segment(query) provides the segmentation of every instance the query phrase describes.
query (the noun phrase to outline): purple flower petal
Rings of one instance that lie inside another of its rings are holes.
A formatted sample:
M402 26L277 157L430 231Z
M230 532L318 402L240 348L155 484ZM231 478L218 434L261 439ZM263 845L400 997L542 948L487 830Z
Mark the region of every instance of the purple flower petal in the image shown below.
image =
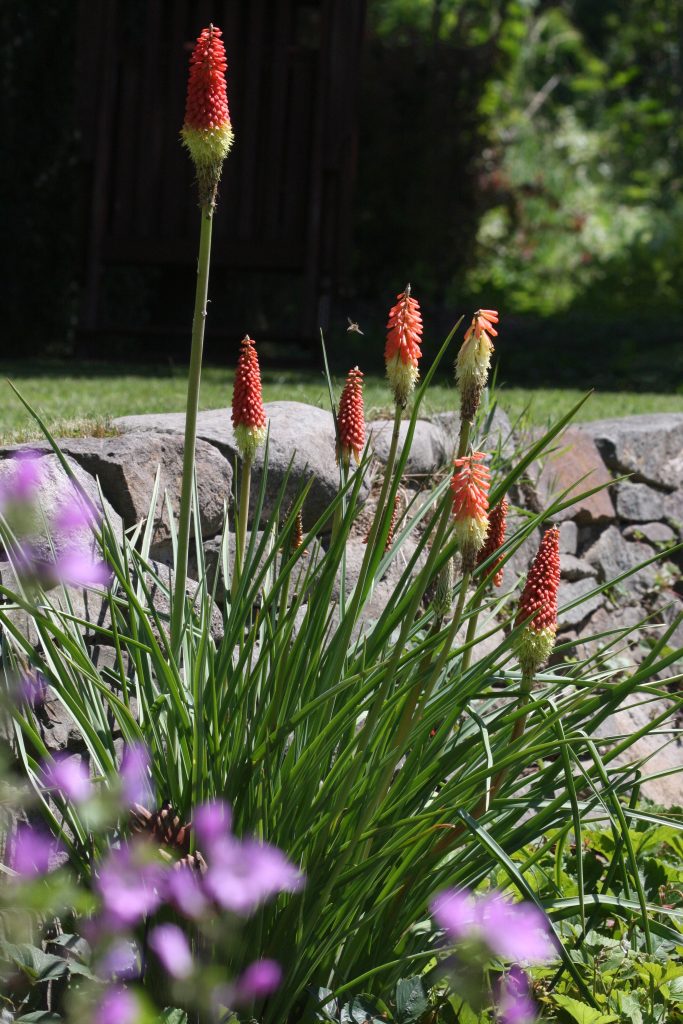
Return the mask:
M82 762L75 757L60 756L44 766L43 775L43 782L46 788L59 790L69 799L76 803L84 802L91 796L92 790L88 772Z
M96 1007L94 1017L94 1024L137 1024L141 1019L140 1007L137 998L130 990L117 986L108 989L100 999Z
M222 800L217 800L198 806L193 817L193 825L199 844L208 850L215 842L222 839L231 832L232 820L232 814L230 806Z
M77 493L72 489L57 512L54 519L54 526L60 532L68 535L86 528L91 528L99 523L101 518L99 509L83 495Z
M512 967L506 976L501 980L497 1002L498 1017L502 1024L531 1024L537 1017L536 1005L530 994L528 977L520 967Z
M245 1003L264 998L270 994L278 988L282 979L282 969L276 961L269 959L264 959L250 964L236 982L234 989L234 999L236 1004Z
M78 549L70 549L63 552L58 558L52 568L53 574L57 581L71 586L109 586L112 580L112 571L105 561L96 560L88 553Z
M497 894L481 899L477 909L481 932L489 948L497 955L505 959L522 961L532 963L541 963L554 958L556 954L547 917L535 905L528 903L511 903Z
M237 914L249 915L263 902L284 891L296 892L304 885L304 878L298 869L290 863L282 852L275 847L258 843L253 840L240 841L231 837L213 845L209 867L205 880L205 888L220 906Z
M105 921L114 930L133 926L160 905L165 870L159 863L149 860L149 848L138 845L129 844L111 851L100 867L95 886L101 897Z
M99 976L107 980L119 979L124 980L139 976L140 970L137 951L133 943L124 939L119 939L110 944L97 963L97 972Z
M149 939L149 945L158 957L166 971L174 977L180 979L188 978L193 973L193 963L190 948L186 937L181 928L174 924L169 924L158 925L151 933Z
M10 492L7 496L10 500L21 501L31 500L40 486L43 478L44 472L40 454L32 451L18 453L12 460L14 471Z
M144 745L135 743L126 747L123 753L120 768L120 775L123 801L128 809L136 804L146 804L153 796L150 780L150 767L151 761L149 752Z
M182 866L176 868L168 874L166 881L166 896L183 916L195 920L205 916L209 908L209 904L202 890L197 874L189 868Z
M476 921L476 907L472 893L465 891L445 890L434 898L430 905L431 912L437 922L449 935L453 940L462 940L470 934Z
M13 840L12 849L11 866L21 877L28 878L43 875L50 871L55 857L62 849L59 842L40 829L29 825L22 824L18 826Z

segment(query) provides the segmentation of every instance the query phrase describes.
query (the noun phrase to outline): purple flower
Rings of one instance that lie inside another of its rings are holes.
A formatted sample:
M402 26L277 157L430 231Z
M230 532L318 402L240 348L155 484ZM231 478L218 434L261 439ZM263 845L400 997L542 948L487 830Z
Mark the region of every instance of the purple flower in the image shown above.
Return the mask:
M51 865L55 857L62 849L59 843L40 829L29 825L23 824L18 826L14 838L11 866L18 875L28 878L47 874L51 869Z
M59 509L54 519L54 527L62 533L68 534L88 528L98 524L101 519L98 508L84 495L78 494L72 489Z
M193 963L190 948L186 937L181 928L174 924L160 924L152 930L149 939L149 945L156 954L167 972L177 979L183 979L189 977L193 970Z
M487 944L494 953L504 959L517 960L532 963L542 963L556 956L551 936L549 923L545 914L534 905L529 903L511 903L496 893L481 900L478 907L480 928Z
M199 844L209 849L217 841L223 838L230 832L232 824L232 814L230 806L222 800L217 800L197 806L193 820L193 825Z
M520 967L513 966L505 977L501 980L497 1002L498 1017L502 1024L531 1024L536 1019L537 1013L535 1003L530 994L528 977Z
M283 891L296 892L304 885L304 878L297 868L291 864L279 849L253 840L240 841L232 837L228 837L212 846L209 867L205 880L206 889L220 906L237 914L248 916L263 902Z
M39 671L28 672L20 676L13 690L16 695L17 699L25 701L33 708L41 707L45 702L46 697L47 685L45 678Z
M147 748L142 744L135 743L128 746L124 749L120 767L120 774L123 800L128 808L136 804L145 804L152 796L149 774L151 760Z
M166 880L166 896L183 916L195 920L205 915L209 906L208 902L203 892L196 873L185 866L179 866L169 873Z
M138 976L140 972L137 951L133 943L124 939L118 939L113 942L99 959L97 965L97 972L99 976L108 980L113 978L122 979L129 979Z
M466 891L447 890L435 896L430 905L431 912L437 922L449 935L454 940L463 940L469 936L477 921L477 909L472 894Z
M43 467L40 454L32 451L18 453L12 460L14 471L11 487L11 491L6 490L5 496L15 501L27 501L32 499L41 484L43 476Z
M148 859L149 849L129 844L111 851L100 867L95 885L102 899L105 920L113 929L130 927L158 908L161 901L161 892L164 875L163 867L158 863Z
M483 942L491 953L504 959L541 963L553 958L555 954L548 918L535 905L527 903L511 903L496 893L476 899L471 893L448 890L438 895L431 903L431 911L437 922L455 942L470 940Z
M46 788L59 790L69 799L76 803L85 801L90 797L92 790L88 772L82 762L75 757L59 756L51 762L44 765L43 774L43 782Z
M234 988L234 1000L236 1004L245 1003L266 997L278 988L282 979L282 971L280 966L276 961L269 959L263 959L250 964L236 982Z
M136 1024L141 1019L139 1003L135 996L131 991L119 986L114 986L107 990L97 1004L94 1016L94 1024Z
M96 560L88 553L76 548L70 548L60 554L50 572L58 582L68 585L85 587L92 586L109 586L112 580L112 571L105 561Z

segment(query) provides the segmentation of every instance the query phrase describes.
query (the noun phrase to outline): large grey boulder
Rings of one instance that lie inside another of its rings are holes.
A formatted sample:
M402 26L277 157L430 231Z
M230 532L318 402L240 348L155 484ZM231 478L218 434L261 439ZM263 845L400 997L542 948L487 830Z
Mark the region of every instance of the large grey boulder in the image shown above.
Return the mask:
M629 540L643 541L648 543L655 547L662 545L667 545L675 541L675 534L673 529L664 523L658 522L651 522L647 523L637 523L627 527L623 532L624 537Z
M671 491L683 485L683 459L681 455L683 444L683 413L670 414L650 414L582 423L579 428L582 432L593 439L608 467L615 472L634 474L634 481L655 485Z
M179 511L182 480L184 443L182 435L151 430L101 438L64 439L59 441L61 450L80 465L88 474L99 479L103 493L122 518L126 527L133 527L148 517L156 474L159 469L159 491L155 509L151 550L154 555L158 546L169 540L171 535L166 498L167 494L176 517ZM212 537L223 528L224 503L229 503L231 495L232 469L229 461L212 445L200 439L196 445L196 472L202 537Z
M416 421L413 438L405 469L405 474L412 477L429 477L447 462L447 458L443 432L440 425L421 419ZM381 463L386 464L389 454L393 425L392 420L377 420L368 424L368 432L371 448L375 456ZM397 458L399 458L404 446L409 426L408 421L401 422Z
M625 572L633 570L644 561L652 557L652 550L648 545L633 541L626 541L616 526L609 526L582 556L586 561L597 567L600 580L608 583ZM619 585L626 593L638 594L651 589L655 581L656 569L652 563L622 581Z
M535 512L549 507L553 501L564 495L563 502L574 498L573 504L554 514L553 521L560 522L571 520L581 525L609 523L615 521L615 509L608 488L612 479L592 439L575 428L566 430L556 443L556 448L542 458L541 463L532 464L528 470L530 502ZM585 492L600 486L606 488L586 497L579 497Z
M332 414L322 409L300 402L281 401L265 404L269 423L269 449L268 480L263 516L267 518L273 510L278 491L292 462L284 503L285 509L308 481L313 480L304 508L304 526L309 529L327 508L339 490L339 473L335 457L336 442ZM199 412L196 436L213 445L230 460L238 459L238 450L228 409ZM113 423L121 432L148 431L183 434L185 415L172 413L122 417ZM251 518L254 512L264 461L264 447L257 451L252 474ZM367 483L363 482L359 498L364 501L369 491ZM328 520L326 530L331 529L332 522Z
M589 595L596 587L596 580L589 578L580 578L575 581L562 580L558 592L558 624L560 631L577 627L582 623L593 613L603 606L606 599L603 593ZM572 607L564 608L577 600L581 602Z
M644 523L663 518L669 495L642 483L622 482L616 487L616 506L618 515L621 520L628 522L639 522Z

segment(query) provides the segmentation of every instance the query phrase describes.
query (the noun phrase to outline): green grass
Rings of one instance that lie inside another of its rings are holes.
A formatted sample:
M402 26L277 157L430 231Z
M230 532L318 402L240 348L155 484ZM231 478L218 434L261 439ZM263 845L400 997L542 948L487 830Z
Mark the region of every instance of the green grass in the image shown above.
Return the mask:
M161 367L139 367L124 369L117 364L97 363L5 363L0 364L1 375L12 380L29 402L45 414L48 424L63 436L108 431L111 420L117 416L136 413L182 411L185 405L186 376L183 370ZM514 419L528 407L530 423L541 426L565 413L584 392L577 389L508 389L503 386L498 392L501 405ZM582 409L584 420L641 413L683 411L683 396L666 394L597 391ZM289 399L325 406L328 402L326 385L322 373L308 370L264 371L264 397L266 401ZM0 438L4 443L29 439L37 435L31 421L8 386L4 385L0 402ZM229 407L232 388L232 370L208 366L203 372L201 408ZM390 412L390 399L387 387L380 376L367 376L365 402L368 419ZM454 410L458 404L453 385L443 382L431 387L425 406L426 414Z

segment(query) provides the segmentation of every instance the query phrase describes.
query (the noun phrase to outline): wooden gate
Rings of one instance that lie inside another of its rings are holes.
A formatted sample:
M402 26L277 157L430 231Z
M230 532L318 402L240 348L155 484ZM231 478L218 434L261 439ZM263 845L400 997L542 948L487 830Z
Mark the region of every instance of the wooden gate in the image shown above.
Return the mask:
M104 331L137 332L140 324L105 321L101 300L104 277L112 266L190 267L196 259L198 219L191 163L178 142L183 117L188 55L201 28L211 22L222 27L228 56L228 95L236 142L226 165L214 231L213 267L291 275L303 294L296 330L302 340L312 338L326 318L326 306L334 291L348 245L355 142L355 114L364 17L364 0L81 0L79 34L79 117L90 192L81 327L86 338ZM173 331L159 319L146 324L145 331Z

